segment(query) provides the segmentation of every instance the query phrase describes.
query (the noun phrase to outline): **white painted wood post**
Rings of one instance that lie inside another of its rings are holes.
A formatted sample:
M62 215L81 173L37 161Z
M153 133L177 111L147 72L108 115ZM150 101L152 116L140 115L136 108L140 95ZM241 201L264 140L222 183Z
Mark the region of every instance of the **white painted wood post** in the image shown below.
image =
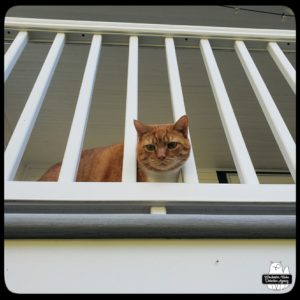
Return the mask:
M170 88L173 113L173 117L174 121L178 120L181 116L186 114L180 78L177 60L175 47L173 38L165 38L165 45L167 62L168 74ZM196 165L193 151L192 146L192 140L190 134L189 135L191 146L190 156L182 168L183 178L184 183L199 183Z
M131 36L129 40L129 54L128 65L127 86L126 107L125 126L124 149L123 163L122 174L122 182L136 182L137 178L137 165L136 156L137 134L136 129L135 131L133 120L138 118L138 113L138 36Z
M6 81L19 58L28 42L28 32L22 31L20 31L9 48L5 54L4 73L4 82Z
M296 92L296 72L292 65L282 51L276 42L269 42L267 48L267 49L278 67L292 89L295 94Z
M167 210L166 207L162 206L154 206L150 208L150 213L153 214L160 214L164 215L167 214Z
M7 146L5 153L5 180L13 180L15 176L29 139L35 123L49 86L56 67L62 52L65 42L65 34L61 33L58 33L55 38L39 74L24 108L13 133Z
M238 174L241 183L259 184L254 168L237 121L232 108L225 86L218 67L212 50L209 41L206 39L200 39L200 48L211 85L222 123L230 149Z
M89 113L97 71L100 54L102 35L94 35L92 41L88 57L82 82L76 107L67 144L66 148L58 181L61 182L70 182L75 181L80 160Z
M265 116L275 138L278 144L282 154L294 180L296 180L296 148L295 143L279 111L258 70L245 45L243 41L235 41L234 47L254 91Z

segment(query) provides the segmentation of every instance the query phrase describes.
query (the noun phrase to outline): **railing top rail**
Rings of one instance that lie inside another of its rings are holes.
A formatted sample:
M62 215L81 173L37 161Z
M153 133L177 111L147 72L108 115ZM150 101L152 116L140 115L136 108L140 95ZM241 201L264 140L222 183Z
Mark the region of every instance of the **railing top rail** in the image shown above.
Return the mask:
M263 29L230 27L193 26L189 25L179 25L157 24L135 23L106 22L92 21L67 20L51 19L22 18L12 17L5 17L5 28L10 29L39 31L72 32L85 32L97 34L103 33L108 34L143 35L170 37L197 37L201 38L253 40L274 41L282 42L287 41L296 41L296 30Z

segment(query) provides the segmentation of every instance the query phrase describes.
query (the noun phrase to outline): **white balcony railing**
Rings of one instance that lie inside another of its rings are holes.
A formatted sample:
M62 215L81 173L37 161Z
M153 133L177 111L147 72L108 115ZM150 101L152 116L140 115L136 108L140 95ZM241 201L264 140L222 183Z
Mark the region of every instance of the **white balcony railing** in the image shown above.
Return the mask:
M295 184L283 185L259 184L254 168L228 96L210 44L210 40L233 40L235 50L245 71L294 181L296 181L295 143L277 108L271 95L243 41L263 41L267 43L267 49L290 86L295 93L295 71L276 42L295 42L295 31L289 30L252 29L238 28L121 23L13 18L5 18L5 28L19 32L5 55L5 81L8 77L30 38L30 32L34 32L48 40L47 33L56 33L55 38L5 151L5 200L10 205L27 202L38 204L49 202L77 203L114 204L142 205L152 208L151 213L166 213L165 206L184 203L221 205L225 207L233 203L239 208L246 204L255 206L264 205L270 207L281 204L291 207L295 204ZM204 184L198 178L193 151L182 171L184 183L136 183L136 159L135 155L136 135L132 120L137 119L138 93L138 53L140 37L158 37L164 40L174 120L185 114L185 105L177 62L174 37L192 37L199 40L199 51L202 55L212 88L220 117L241 184L222 185L218 184ZM124 151L122 183L113 183L75 182L76 175L85 134L103 35L128 36L129 51ZM73 38L73 33L87 33L93 36L74 116L69 135L58 182L21 182L14 179L50 83L66 42Z

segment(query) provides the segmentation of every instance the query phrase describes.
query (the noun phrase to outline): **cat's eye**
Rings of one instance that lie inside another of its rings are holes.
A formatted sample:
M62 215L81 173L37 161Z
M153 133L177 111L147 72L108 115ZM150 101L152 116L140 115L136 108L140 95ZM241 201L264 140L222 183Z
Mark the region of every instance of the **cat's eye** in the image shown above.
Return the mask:
M167 145L168 149L172 149L176 148L177 144L177 142L169 142Z
M156 146L153 144L149 144L145 145L146 150L151 151L155 151L156 150Z

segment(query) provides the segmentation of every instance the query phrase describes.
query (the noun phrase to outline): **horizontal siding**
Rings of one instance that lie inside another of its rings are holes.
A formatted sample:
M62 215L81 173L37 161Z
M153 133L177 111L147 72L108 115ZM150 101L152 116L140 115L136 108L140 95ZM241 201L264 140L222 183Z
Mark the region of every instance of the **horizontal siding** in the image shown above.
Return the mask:
M291 176L291 175L286 174L282 174L278 173L280 174L259 174L258 177L260 183L263 184L267 183L270 184L294 184L294 182ZM240 183L238 176L235 174L228 174L227 176L229 184L230 183Z
M33 166L27 165L22 175L22 177L20 177L20 180L33 181L37 180L50 166L51 165L39 166ZM198 176L201 183L218 183L218 179L217 177L216 170L212 169L201 169L199 170L198 171Z
M26 165L22 164L18 172L17 176L17 180L28 181L35 181L52 165ZM259 174L258 177L260 183L263 184L273 183L276 184L294 184L292 177L289 175L274 174L270 175L265 175ZM214 169L198 169L198 176L201 183L219 183L216 171L218 171ZM238 175L229 173L228 178L229 183L239 183ZM268 173L268 169L264 172ZM262 171L264 170L259 170Z

